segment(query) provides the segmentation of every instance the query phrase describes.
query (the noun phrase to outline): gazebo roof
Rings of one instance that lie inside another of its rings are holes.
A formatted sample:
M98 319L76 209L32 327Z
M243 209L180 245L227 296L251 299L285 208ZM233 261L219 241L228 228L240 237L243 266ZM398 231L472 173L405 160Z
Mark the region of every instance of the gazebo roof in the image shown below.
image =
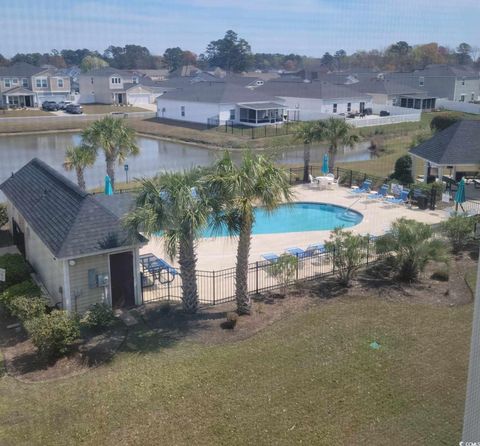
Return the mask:
M437 133L431 138L411 149L409 153L431 162L439 166L460 165L480 165L480 120L462 120Z

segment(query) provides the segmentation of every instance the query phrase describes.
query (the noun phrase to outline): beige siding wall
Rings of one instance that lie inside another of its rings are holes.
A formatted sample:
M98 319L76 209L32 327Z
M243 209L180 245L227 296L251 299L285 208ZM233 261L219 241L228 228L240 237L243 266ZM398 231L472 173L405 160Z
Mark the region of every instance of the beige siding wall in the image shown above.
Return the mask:
M85 311L92 305L98 302L109 302L108 287L96 287L90 288L88 280L88 271L95 268L96 274L108 274L109 270L109 256L105 254L75 259L75 266L69 266L70 288L70 292L72 304L72 310L81 313Z

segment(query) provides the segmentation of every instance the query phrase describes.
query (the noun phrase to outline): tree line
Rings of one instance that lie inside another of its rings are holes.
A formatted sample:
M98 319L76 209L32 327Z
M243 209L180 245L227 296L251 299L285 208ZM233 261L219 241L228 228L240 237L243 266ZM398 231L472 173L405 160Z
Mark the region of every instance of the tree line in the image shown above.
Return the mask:
M411 45L405 41L399 41L390 45L383 50L373 49L368 51L362 50L349 54L343 49L339 49L332 53L326 52L319 58L309 57L297 54L263 53L253 53L249 43L232 30L228 30L222 38L212 41L208 44L204 53L198 55L191 51L177 47L167 48L162 55L153 55L147 47L133 44L122 46L111 45L101 53L87 49L74 49L52 50L48 53L18 53L9 59L0 54L0 66L4 66L17 62L26 62L35 66L52 65L58 68L78 66L84 71L105 66L110 66L120 69L151 69L166 68L173 71L184 65L195 65L202 69L217 67L234 72L240 72L254 69L271 70L298 71L312 64L320 65L331 71L352 68L374 68L387 71L407 71L424 67L429 64L458 64L480 68L480 48L463 42L455 48L446 47L434 42L416 45Z

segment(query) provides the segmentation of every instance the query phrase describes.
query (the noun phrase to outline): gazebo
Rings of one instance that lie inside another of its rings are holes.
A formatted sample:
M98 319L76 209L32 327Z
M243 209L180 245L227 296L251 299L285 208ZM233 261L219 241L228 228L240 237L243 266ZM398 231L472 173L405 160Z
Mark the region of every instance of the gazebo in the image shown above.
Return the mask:
M435 176L442 181L443 175L448 176L455 181L459 181L463 176L474 177L480 173L480 120L462 120L435 134L434 136L413 148L409 151L414 163L414 173L417 161L423 163L424 169L423 181L427 182L429 176Z

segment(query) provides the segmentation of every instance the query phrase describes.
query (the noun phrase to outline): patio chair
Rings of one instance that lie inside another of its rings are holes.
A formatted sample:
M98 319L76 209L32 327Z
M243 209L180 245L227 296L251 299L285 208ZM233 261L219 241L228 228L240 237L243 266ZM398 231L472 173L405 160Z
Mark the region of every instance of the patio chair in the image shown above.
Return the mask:
M305 255L305 251L303 249L296 247L286 248L285 252L291 255L299 258L304 256Z
M153 278L157 280L162 284L170 283L174 280L176 276L181 276L177 269L172 266L164 260L159 258L152 254L147 254L140 256L140 262L144 271L146 271L151 274Z
M384 199L388 192L388 184L383 184L378 191L379 192L372 193L367 196L367 199Z
M276 263L274 262L278 261L279 257L277 254L273 253L266 253L261 256L266 260L271 263Z
M408 203L409 199L409 195L410 191L408 189L404 189L401 193L399 197L395 198L387 198L385 201L389 203L394 204L403 205Z
M310 173L309 176L309 182L310 186L319 186L319 181L314 178Z
M372 181L368 179L366 180L365 180L359 188L350 190L350 193L354 194L358 194L367 193L369 192Z
M326 251L325 245L323 244L317 243L319 244L311 244L306 248L306 252L310 252L311 254L309 255L312 255L318 253L325 253Z

